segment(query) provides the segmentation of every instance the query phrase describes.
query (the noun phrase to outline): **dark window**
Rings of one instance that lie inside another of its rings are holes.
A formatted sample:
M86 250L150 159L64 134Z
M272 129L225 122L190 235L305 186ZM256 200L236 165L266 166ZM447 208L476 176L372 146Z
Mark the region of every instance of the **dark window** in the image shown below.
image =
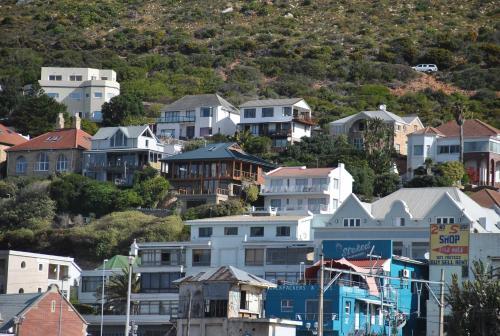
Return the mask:
M238 227L225 227L224 230L224 235L230 236L231 235L238 235Z
M248 307L246 295L246 291L241 291L240 294L240 309L248 309Z
M314 250L312 247L307 247L303 248L266 248L266 264L271 265L297 265L301 262L305 262L306 264L310 264L312 260L312 254Z
M177 316L178 308L178 301L174 300L167 301L141 301L139 305L137 315L169 315L174 317Z
M89 276L85 277L82 277L82 292L93 292L95 293L97 289L98 288L102 286L102 277L96 276Z
M244 118L255 118L256 116L256 109L252 108L254 109L244 109Z
M251 227L250 230L250 236L253 237L263 237L264 235L264 227Z
M271 108L262 108L262 117L273 117L274 115L274 108L270 107Z
M212 235L212 228L210 227L202 227L204 228L199 228L199 237L211 237Z
M290 236L290 227L288 226L278 226L276 229L276 236L280 237L285 236Z
M227 312L228 300L205 300L205 317L227 317Z
M292 111L291 107L283 107L283 116L292 116Z
M211 107L201 107L200 110L200 116L203 117L209 117L213 116L213 108Z
M193 249L192 252L192 265L195 266L210 266L211 258L211 250L205 249Z
M142 273L140 278L141 284L141 292L146 293L174 293L178 291L177 287L173 285L173 281L177 280L183 276L183 274L179 272L166 272L164 273Z
M264 262L264 249L245 249L245 265L248 266L263 266Z

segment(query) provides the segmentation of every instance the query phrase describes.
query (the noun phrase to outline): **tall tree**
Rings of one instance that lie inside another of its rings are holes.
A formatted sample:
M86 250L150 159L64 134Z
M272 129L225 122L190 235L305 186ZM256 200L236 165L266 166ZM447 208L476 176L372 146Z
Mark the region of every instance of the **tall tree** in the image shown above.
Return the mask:
M479 336L495 336L500 334L500 271L497 269L495 274L486 267L482 261L474 261L472 270L473 276L473 280L467 280L460 284L455 273L452 278L452 283L445 297L447 305L451 307L451 313L450 320L448 324L448 334L458 336L478 335Z
M108 281L105 285L105 290L104 294L105 300L105 310L124 314L126 310L126 305L128 289L128 283L130 267L124 267L120 273L116 273L110 277ZM140 289L140 281L137 273L133 273L131 279L131 293L138 293ZM102 294L102 286L96 289L95 297L100 299Z
M104 103L102 107L103 122L103 126L115 126L135 124L137 120L139 124L144 122L144 108L141 100L135 96L124 94L112 98L109 103Z
M463 153L464 153L463 147L464 147L463 131L463 127L465 120L465 118L466 106L459 102L456 102L453 106L452 110L456 121L459 126L460 130L459 138L460 140L460 162L463 163L464 161Z
M52 98L46 95L38 85L34 85L24 96L17 98L10 108L11 110L8 120L10 125L16 128L17 131L23 134L28 134L32 136L37 136L54 129L57 117L59 113L63 113L65 120L69 121L69 115L66 106L57 102Z
M393 128L381 119L379 118L372 119L366 120L366 124L363 133L363 142L365 151L369 154L371 154L375 151L384 151L391 150L393 143L394 136L394 132Z

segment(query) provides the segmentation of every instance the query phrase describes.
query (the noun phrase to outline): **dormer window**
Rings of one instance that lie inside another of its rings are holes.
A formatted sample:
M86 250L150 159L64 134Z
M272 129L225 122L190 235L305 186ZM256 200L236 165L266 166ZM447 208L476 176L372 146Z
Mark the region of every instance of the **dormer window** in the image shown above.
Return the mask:
M110 139L110 147L117 147L126 146L127 144L127 138L119 129Z

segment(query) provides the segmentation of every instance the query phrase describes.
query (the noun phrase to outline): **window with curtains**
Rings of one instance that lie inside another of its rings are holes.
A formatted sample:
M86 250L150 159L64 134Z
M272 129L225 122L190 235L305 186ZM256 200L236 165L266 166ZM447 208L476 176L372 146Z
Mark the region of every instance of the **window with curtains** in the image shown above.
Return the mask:
M64 154L60 154L58 157L56 165L56 171L60 172L64 172L68 170L68 162L67 158Z
M27 166L27 162L25 157L23 156L21 156L16 159L16 173L18 174L22 174L26 173Z
M42 152L37 155L37 159L35 163L35 171L48 171L49 169L49 159L47 153L43 152Z

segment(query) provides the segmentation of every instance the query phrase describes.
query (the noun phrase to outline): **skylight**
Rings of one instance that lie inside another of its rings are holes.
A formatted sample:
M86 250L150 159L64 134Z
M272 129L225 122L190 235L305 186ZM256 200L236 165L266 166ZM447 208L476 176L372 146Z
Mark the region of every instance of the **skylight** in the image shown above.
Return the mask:
M62 137L60 136L50 136L44 141L51 142L55 142L59 141Z

